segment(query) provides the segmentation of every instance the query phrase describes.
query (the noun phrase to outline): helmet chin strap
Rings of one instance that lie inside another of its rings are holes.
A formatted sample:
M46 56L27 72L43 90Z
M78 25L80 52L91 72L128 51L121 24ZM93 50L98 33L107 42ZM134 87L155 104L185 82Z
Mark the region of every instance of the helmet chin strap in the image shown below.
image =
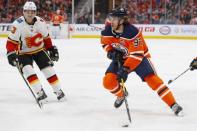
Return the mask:
M118 30L121 24L120 25L120 21L119 19L118 24L115 30Z
M115 30L118 30L123 23L121 25L120 21L122 20L121 18L118 22L118 24Z
M34 24L36 21L36 17L34 17L30 23L29 23L25 17L24 18L27 24L31 25L35 25Z

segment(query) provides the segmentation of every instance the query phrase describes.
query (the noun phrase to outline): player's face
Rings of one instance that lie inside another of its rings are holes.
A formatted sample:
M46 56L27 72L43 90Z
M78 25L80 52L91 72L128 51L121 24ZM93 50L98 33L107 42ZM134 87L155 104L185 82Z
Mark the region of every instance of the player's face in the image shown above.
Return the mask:
M27 22L31 23L33 20L33 19L36 15L36 11L32 10L24 10L23 12L24 16L27 21Z
M122 21L119 17L115 17L114 16L110 17L110 18L112 29L117 29L118 25L122 23Z

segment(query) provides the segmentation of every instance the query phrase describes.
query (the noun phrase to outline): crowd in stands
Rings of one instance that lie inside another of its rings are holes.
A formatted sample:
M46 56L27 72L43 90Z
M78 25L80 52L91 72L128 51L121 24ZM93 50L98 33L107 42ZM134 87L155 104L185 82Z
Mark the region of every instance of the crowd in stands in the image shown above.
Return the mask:
M126 7L130 18L130 22L134 24L197 24L197 0L122 0L122 4L121 5L117 5L117 7L119 6ZM101 16L100 12L95 12L95 23L97 24L104 23L104 18L103 20L102 16L106 16L107 13L103 15L103 13ZM85 23L86 18L87 14L85 14L77 19L76 18L76 23ZM91 12L89 12L89 16L91 16ZM97 8L101 8L99 7L94 7Z
M190 24L194 24L195 22L193 22L197 16L197 0L122 0L124 1L122 5L120 6L123 6L127 8L131 23L138 24ZM36 3L38 10L38 11L37 15L40 16L47 21L50 21L52 13L53 13L58 9L62 10L61 11L62 15L66 16L65 21L69 20L71 23L72 5L72 0L32 0ZM0 23L9 23L13 22L16 18L22 15L22 8L26 0L0 0ZM104 15L99 12L95 12L95 23L104 23L104 18L108 12L107 11ZM85 14L79 18L75 18L75 23L86 23L86 21L87 17L91 17L91 12L88 12L89 15ZM197 25L197 20L196 18L196 23Z
M121 5L127 7L128 11L128 13L131 19L131 23L140 24L190 24L192 19L195 19L197 16L197 0L126 0L126 4L125 5Z
M30 1L34 1L37 7L37 15L40 16L47 21L50 21L51 19L52 14L56 12L57 9L61 10L61 15L63 15L66 21L71 17L72 5L72 0L32 0ZM17 18L23 14L23 7L24 3L28 0L0 0L0 23L11 23Z

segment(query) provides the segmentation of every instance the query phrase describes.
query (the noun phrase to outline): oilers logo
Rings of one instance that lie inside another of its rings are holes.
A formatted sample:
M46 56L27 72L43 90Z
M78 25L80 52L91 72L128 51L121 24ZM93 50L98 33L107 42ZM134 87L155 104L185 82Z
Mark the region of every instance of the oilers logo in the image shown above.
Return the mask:
M113 43L111 44L114 49L123 53L124 53L125 57L126 56L130 53L127 52L129 52L127 48L123 45L119 43Z

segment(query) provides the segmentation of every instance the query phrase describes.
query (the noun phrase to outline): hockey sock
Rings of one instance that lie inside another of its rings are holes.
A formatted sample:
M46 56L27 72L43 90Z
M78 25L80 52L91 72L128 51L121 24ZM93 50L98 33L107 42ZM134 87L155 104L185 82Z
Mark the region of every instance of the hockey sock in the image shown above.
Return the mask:
M170 90L157 75L151 74L152 75L148 75L146 78L145 76L145 80L150 87L155 91L157 92L160 97L168 106L172 106L175 102L175 99L171 91Z
M54 92L58 92L61 88L60 87L60 83L54 69L52 68L54 67L49 66L51 67L47 67L41 70L43 73L45 77L48 81L49 83L53 88Z
M33 67L31 65L27 65L23 67L22 70L24 75L31 86L36 94L40 91L41 91L42 87L40 82L35 72L34 71Z

